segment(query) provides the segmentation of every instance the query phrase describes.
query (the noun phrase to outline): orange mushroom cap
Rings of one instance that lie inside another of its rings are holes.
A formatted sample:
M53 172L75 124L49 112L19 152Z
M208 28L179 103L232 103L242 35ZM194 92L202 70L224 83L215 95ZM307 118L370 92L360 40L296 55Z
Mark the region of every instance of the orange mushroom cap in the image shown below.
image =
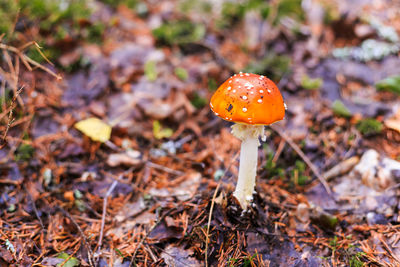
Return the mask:
M211 110L218 116L225 120L240 123L255 125L269 125L284 118L286 105L278 88L271 80L262 75L247 73L239 73L231 77L222 84L217 90L212 97L210 103Z

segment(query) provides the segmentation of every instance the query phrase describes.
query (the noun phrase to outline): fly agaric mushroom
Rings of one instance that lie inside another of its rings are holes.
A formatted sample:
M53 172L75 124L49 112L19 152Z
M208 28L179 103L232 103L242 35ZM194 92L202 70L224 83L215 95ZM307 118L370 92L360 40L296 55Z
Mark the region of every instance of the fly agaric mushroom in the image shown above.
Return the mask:
M259 140L260 135L264 139L264 125L269 125L284 118L286 106L279 90L273 82L264 76L255 74L245 73L239 73L231 77L222 84L217 90L212 97L210 103L211 110L218 116L227 121L236 123L232 127L232 134L242 141L241 146L239 173L237 185L233 195L239 202L242 209L246 210L253 197L253 193L255 185Z

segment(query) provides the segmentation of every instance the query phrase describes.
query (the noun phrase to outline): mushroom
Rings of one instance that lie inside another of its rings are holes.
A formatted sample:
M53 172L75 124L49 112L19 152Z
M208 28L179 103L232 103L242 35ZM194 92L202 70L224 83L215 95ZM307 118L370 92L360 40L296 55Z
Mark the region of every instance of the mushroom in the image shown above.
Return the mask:
M284 118L286 106L279 90L275 84L269 79L262 75L247 73L240 73L234 75L224 82L217 90L212 97L210 103L211 110L218 116L227 121L236 123L232 127L232 134L242 141L241 146L239 173L237 185L233 195L239 202L242 209L246 210L253 198L256 177L258 149L260 135L265 142L264 129L264 125L269 125Z

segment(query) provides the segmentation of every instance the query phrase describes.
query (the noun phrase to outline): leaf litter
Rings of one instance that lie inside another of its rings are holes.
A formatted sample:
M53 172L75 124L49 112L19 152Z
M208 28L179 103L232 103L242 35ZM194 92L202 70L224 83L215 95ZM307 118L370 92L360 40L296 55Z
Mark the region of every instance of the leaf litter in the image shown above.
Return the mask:
M203 266L207 257L208 266L346 266L377 265L398 266L400 259L398 247L400 154L399 112L396 79L399 62L394 50L369 56L370 49L362 49L362 56L351 50L347 59L333 57L345 47L360 48L368 40L391 43L400 29L398 16L387 16L385 10L395 10L396 3L365 3L356 8L349 5L337 8L342 1L316 1L311 7L294 0L269 3L246 0L244 5L222 0L210 14L206 12L209 1L195 1L203 7L191 9L188 1L153 3L139 0L134 9L124 2L111 7L107 1L95 1L95 13L79 22L79 33L73 32L57 41L33 22L21 28L17 27L13 38L1 39L0 84L0 128L2 140L0 154L0 264L12 266L38 265L49 266ZM248 212L242 212L232 195L238 171L237 154L240 144L229 132L228 123L213 117L207 104L213 89L230 75L247 68L271 77L279 84L289 108L285 120L267 131L267 141L260 150L260 160L254 204ZM34 60L27 48L35 43L25 42L33 31L61 55L50 59L55 65ZM98 43L85 39L85 32L98 23L105 24ZM86 118L98 118L99 131L84 123ZM18 17L17 22L30 18Z

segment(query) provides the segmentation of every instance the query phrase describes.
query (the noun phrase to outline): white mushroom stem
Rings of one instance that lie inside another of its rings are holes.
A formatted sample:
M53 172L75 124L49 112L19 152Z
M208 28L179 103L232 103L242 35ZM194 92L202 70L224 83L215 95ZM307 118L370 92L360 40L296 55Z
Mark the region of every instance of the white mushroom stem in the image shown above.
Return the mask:
M240 158L239 175L238 180L235 191L233 195L239 202L243 210L246 210L248 206L251 202L253 198L253 193L255 186L257 166L258 155L259 137L264 135L264 125L258 125L236 124L232 126L232 133L235 137L239 138L242 142L241 147Z

